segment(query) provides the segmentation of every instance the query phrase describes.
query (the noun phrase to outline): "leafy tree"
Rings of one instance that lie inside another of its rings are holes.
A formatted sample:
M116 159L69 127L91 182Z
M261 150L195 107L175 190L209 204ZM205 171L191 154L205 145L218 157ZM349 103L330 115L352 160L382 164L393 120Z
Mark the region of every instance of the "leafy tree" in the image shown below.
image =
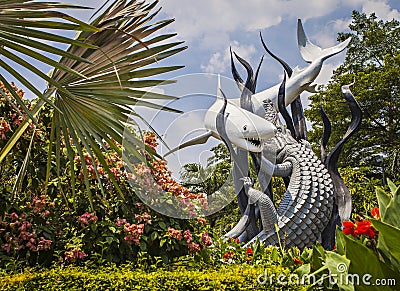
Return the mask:
M192 163L184 165L182 171L180 172L180 176L183 185L188 187L195 192L202 192L211 195L221 187L228 180L231 169L231 164L229 152L225 145L221 143L210 150L215 154L208 159L206 168L196 163Z
M310 135L310 139L314 148L318 152L323 128L319 107L321 103L332 123L332 134L329 147L332 148L341 138L346 131L351 117L349 109L342 97L340 89L342 85L351 83L355 80L352 91L361 107L363 112L363 121L359 131L355 135L345 146L340 161L340 166L351 166L355 167L368 163L376 168L371 172L377 174L383 169L389 170L390 175L399 178L400 170L399 156L400 140L400 98L399 94L400 74L400 22L396 20L386 21L378 20L375 14L368 15L354 11L352 22L349 26L351 33L339 33L338 40L342 41L352 35L352 40L347 51L345 62L336 70L332 79L326 88L323 88L321 92L310 97L312 104L306 112L307 117L313 125Z

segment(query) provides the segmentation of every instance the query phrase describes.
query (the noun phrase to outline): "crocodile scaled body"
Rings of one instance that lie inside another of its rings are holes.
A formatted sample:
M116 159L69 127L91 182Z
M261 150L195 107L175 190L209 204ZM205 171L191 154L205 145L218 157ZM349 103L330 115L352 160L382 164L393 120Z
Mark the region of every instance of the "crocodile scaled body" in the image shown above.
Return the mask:
M273 107L272 102L266 102L264 106L267 113L265 117L277 127L277 135L264 143L264 149L269 152L274 151L277 157L273 172L273 176L290 176L290 181L285 194L276 211L268 195L259 195L247 188L247 193L250 202L258 201L263 229L258 235L250 240L249 244L254 243L257 238L262 242L268 245L278 245L279 241L286 247L296 246L300 248L309 247L318 239L330 220L334 201L334 192L332 180L328 171L321 161L317 158L307 143L296 141L281 123L276 112ZM266 173L271 173L271 165L263 160L260 170ZM266 221L276 221L277 228L270 223ZM276 212L277 218L271 218L271 214Z
M278 245L280 241L284 246L289 247L296 246L300 248L309 247L317 240L328 223L332 211L334 195L332 181L328 171L322 163L306 145L295 141L291 144L286 144L279 154L277 160L278 164L290 163L292 168L289 184L285 195L277 210L277 223L278 234L275 229L263 221L273 221L270 216L274 211L270 198L265 194L259 198L257 202L260 208L263 225L263 230L248 243L253 244L257 238L266 245ZM252 195L252 191L247 191L250 200L255 199Z

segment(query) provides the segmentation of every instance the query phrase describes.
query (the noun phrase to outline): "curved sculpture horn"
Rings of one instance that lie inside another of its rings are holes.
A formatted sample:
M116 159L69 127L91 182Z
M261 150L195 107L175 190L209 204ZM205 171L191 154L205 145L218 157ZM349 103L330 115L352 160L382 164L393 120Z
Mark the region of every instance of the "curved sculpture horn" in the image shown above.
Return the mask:
M233 160L236 160L236 153L228 137L226 132L225 121L225 112L227 104L227 99L225 95L221 89L220 90L221 95L223 98L223 105L216 118L216 129L221 139L225 144L228 148L231 154Z
M291 104L292 122L293 122L296 138L297 140L301 139L308 140L304 112L300 96L298 96ZM289 78L292 76L293 72L292 68L284 61L269 50L264 41L260 31L260 38L263 46L267 53L281 64L285 70ZM286 115L290 117L289 113ZM286 119L285 120L287 123Z
M233 53L238 61L239 61L246 70L247 72L247 78L245 84L244 84L246 88L250 88L251 84L252 78L254 74L253 70L249 63L245 60L239 56L234 52Z
M322 117L323 125L323 135L321 141L320 147L321 151L321 159L324 164L325 164L326 159L327 155L326 153L326 149L331 133L331 123L323 108L322 104L320 104L320 112Z
M342 94L351 110L352 118L349 126L346 132L341 141L340 140L328 155L326 159L326 163L327 167L333 171L338 172L337 168L338 168L337 164L339 156L344 145L350 138L359 128L361 124L362 116L362 111L359 105L355 99L349 88L352 84L342 86Z
M333 249L335 238L334 236L336 225L340 225L342 221L350 219L351 215L352 202L350 193L339 173L337 162L343 146L357 130L361 123L362 117L362 113L361 109L350 90L350 85L342 86L342 94L350 108L352 116L350 124L347 131L341 140L336 145L326 158L325 163L326 166L332 179L335 196L335 202L331 218L328 225L321 235L323 247L327 249Z
M279 111L284 119L289 130L293 138L296 139L296 136L294 127L293 122L285 106L285 90L286 78L286 74L284 74L284 78L279 89L278 98L278 107Z
M267 52L267 53L281 64L284 68L289 77L291 77L293 72L292 68L284 61L280 58L271 52L266 45L263 39L261 32L260 33L260 37L262 44L264 48Z
M262 56L259 63L255 74L253 75L252 80L252 88L251 86L250 91L254 94L256 90L257 81L259 73L260 68L264 58L264 56Z
M234 79L235 80L240 91L241 92L242 92L245 86L243 80L239 74L234 63L232 51L232 49L230 46L231 67L231 71Z

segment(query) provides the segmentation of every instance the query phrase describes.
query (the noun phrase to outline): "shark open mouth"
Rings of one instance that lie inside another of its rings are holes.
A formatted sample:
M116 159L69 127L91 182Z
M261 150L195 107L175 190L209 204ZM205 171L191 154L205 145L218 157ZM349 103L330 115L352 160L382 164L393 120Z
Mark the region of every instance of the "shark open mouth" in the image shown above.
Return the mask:
M257 147L261 147L262 141L260 139L256 138L245 138L245 140L249 142L253 145Z

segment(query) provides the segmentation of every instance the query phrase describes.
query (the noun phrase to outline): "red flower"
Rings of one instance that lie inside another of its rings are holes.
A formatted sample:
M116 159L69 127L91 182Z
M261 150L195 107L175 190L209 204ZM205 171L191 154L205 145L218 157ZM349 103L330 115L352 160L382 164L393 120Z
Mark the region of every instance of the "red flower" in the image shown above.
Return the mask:
M370 220L359 220L355 224L349 221L347 221L343 222L344 230L343 228L343 233L347 235L351 234L353 237L357 237L360 235L364 235L369 237L372 238L375 236L375 231Z
M239 238L230 238L229 242L232 243L240 244L240 242Z
M246 251L246 255L251 256L253 255L253 252L251 247L248 247Z
M229 258L230 255L229 252L226 252L223 256L224 260L225 259Z
M227 261L227 259L234 258L235 256L235 252L232 250L230 250L226 252L223 256L224 261Z
M366 235L370 237L371 238L373 238L375 235L374 229L373 229L371 221L367 220L363 220L357 223L357 227L355 231L356 234L361 235Z
M349 221L345 221L343 222L344 230L343 228L343 233L347 235L351 234L352 235L355 237L358 235L355 232L355 226L353 222Z
M380 218L380 212L378 207L376 207L372 209L371 212L371 216L376 219L380 220L381 216Z
M300 260L296 257L294 257L293 260L295 265L302 265L303 263L304 262Z

